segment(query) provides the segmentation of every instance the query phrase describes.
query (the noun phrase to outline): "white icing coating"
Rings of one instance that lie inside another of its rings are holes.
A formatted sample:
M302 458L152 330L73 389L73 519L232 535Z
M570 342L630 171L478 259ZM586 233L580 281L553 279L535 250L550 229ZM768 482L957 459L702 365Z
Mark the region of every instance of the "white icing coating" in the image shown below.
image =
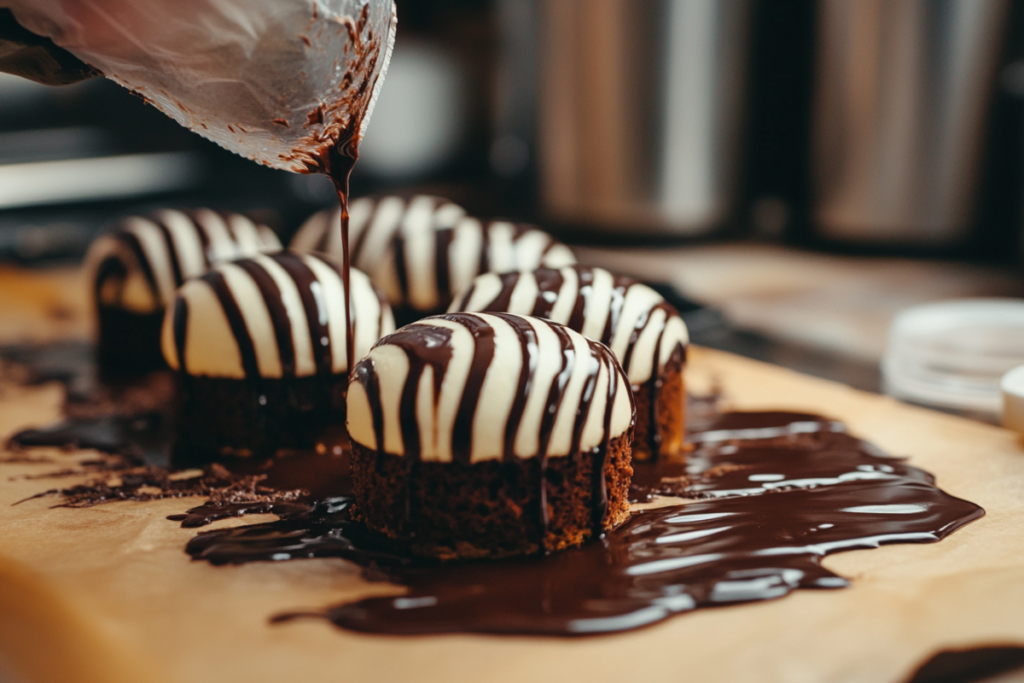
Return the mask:
M290 336L295 377L304 377L316 375L318 351L327 346L330 351L330 372L347 373L344 292L339 266L314 255L299 255L282 252L217 265L211 273L190 281L178 290L174 304L167 308L162 331L162 350L170 368L181 369L175 333L175 321L179 308L184 312L184 370L191 375L243 379L246 375L240 343L231 328L228 311L232 304L236 306L244 325L246 338L253 347L259 375L266 378L280 378L286 375L283 355L278 343L278 332ZM395 330L391 310L361 271L352 268L351 275L356 359L365 355L380 337ZM286 328L277 332L272 307L279 306L283 312ZM308 286L297 280L288 269L304 267L308 277ZM311 326L308 316L313 316L313 322L327 327L325 334L313 339L311 329L321 329L318 325ZM222 301L214 283L222 280L229 297ZM308 311L302 295L302 286L307 286L313 302ZM271 303L279 296L279 304Z
M255 352L260 376L270 378L283 378L283 366L281 362L280 350L274 331L274 323L260 287L250 274L234 263L218 265L215 270L221 273L241 313L249 337L252 341ZM193 320L190 305L189 316L189 334L185 346L195 338L200 346L206 341L204 331L200 329L202 312L197 311Z
M198 376L214 376L240 378L245 376L238 348L229 323L213 291L200 281L192 280L183 285L177 295L189 301L191 309L202 313L201 329L196 324L189 327L185 350L185 364L190 374ZM165 318L162 343L165 358L172 369L179 370L179 361L173 340L173 331Z
M406 293L409 305L418 310L431 310L439 299L435 262L444 255L436 254L436 243L434 223L434 203L417 197L409 203L402 225L400 237L404 242L406 279L407 277Z
M97 239L90 249L86 262L99 302L105 306L123 308L136 314L158 313L171 301L177 288L184 282L201 275L216 263L280 249L281 245L275 234L264 226L257 225L244 216L236 214L221 215L207 209L200 209L190 214L172 210L161 210L148 217L128 217L111 232Z
M405 304L418 311L432 311L444 308L456 294L464 290L481 271L509 272L543 266L557 268L576 263L571 251L538 229L502 221L485 222L469 217L455 204L436 197L421 195L407 200L395 196L354 201L350 213L350 243L352 247L352 264L369 274L374 284L383 290L393 305ZM340 209L316 213L300 229L291 243L293 249L304 252L322 252L341 258ZM439 269L447 278L447 287L439 278Z
M384 437L383 452L395 455L406 454L401 427L414 419L420 447L418 457L425 461L450 462L455 458L453 442L457 420L470 381L479 382L479 392L472 414L469 462L479 462L503 457L507 427L520 391L521 372L529 372L527 399L512 441L512 453L519 458L537 457L542 451L542 423L552 405L557 409L546 446L546 456L563 457L571 454L573 435L581 419L579 452L588 452L625 433L633 423L632 397L621 368L600 346L561 326L531 317L476 314L426 318L382 339L356 369L348 396L348 428L351 439L367 448L378 449L371 402L373 393L364 386L375 377ZM408 344L415 343L420 351L436 354L438 345L444 346L450 358L439 370L444 373L439 393L435 396L434 365L426 364L416 386L416 416L401 415L401 395L411 380ZM473 324L491 328L495 351L481 379L470 372L478 349L472 330ZM535 335L536 343L525 344L509 319L517 320ZM607 435L605 429L610 377L617 383ZM552 402L550 393L560 377L565 389L560 399ZM590 405L584 404L588 379L593 373L595 384ZM559 331L568 339L571 352L564 353ZM524 347L530 360L524 369Z
M517 397L520 374L522 370L523 361L520 342L513 328L503 320L497 319L491 322L495 332L495 357L501 359L503 371L488 372L481 387L480 404L488 409L476 411L473 423L472 461L477 462L490 459L498 459L502 457L504 444L501 439L487 438L488 434L504 435L510 412Z
M669 360L677 346L687 347L689 339L685 323L654 289L630 279L618 277L601 268L564 267L558 270L533 271L508 274L486 273L475 278L470 289L451 305L449 311L503 311L523 315L532 315L542 298L549 310L544 318L574 327L587 338L607 344L619 361L623 363L631 384L635 387L647 383L654 375L656 362L659 372ZM571 320L581 294L581 275L589 276L590 282L581 319ZM609 330L609 317L614 322ZM542 281L547 284L546 289L540 286Z

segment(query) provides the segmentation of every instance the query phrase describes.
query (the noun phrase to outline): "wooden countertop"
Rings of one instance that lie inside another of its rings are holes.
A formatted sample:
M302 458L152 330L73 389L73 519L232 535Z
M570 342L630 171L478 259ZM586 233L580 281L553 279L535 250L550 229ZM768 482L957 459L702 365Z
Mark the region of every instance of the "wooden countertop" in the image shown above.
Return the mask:
M31 681L284 681L611 681L899 681L938 649L1024 642L1024 448L1018 436L1001 429L901 404L890 399L720 352L694 348L687 379L695 390L720 382L731 408L788 409L825 413L846 422L854 432L934 473L943 489L983 505L988 515L937 544L891 546L830 556L824 564L854 582L851 588L833 591L800 591L777 601L698 611L637 632L575 640L488 636L382 637L339 631L317 621L270 627L266 616L284 610L325 605L394 588L365 582L354 567L338 559L222 567L190 562L181 549L194 532L164 519L190 503L182 500L109 504L87 509L51 509L51 499L11 504L48 486L27 478L54 468L52 464L0 463L0 679L17 674ZM74 272L49 273L0 271L0 343L87 334L88 318ZM20 429L59 419L62 390L56 385L25 387L0 379L0 440ZM74 463L88 452L53 453L61 463Z

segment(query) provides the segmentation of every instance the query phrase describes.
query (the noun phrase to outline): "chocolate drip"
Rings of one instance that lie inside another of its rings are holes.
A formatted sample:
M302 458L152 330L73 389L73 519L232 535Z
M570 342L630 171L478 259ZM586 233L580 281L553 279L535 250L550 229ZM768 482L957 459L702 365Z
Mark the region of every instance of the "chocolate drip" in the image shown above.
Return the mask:
M311 154L297 154L309 173L323 173L333 182L339 199L343 255L342 262L342 278L346 293L345 302L346 324L346 361L350 372L354 365L354 331L350 283L351 256L349 240L349 188L351 172L358 158L358 145L363 117L369 104L373 81L368 75L374 73L379 56L379 49L372 49L374 41L372 34L367 42L360 38L368 22L369 5L364 5L358 24L351 36L357 57L349 72L364 76L355 91L347 99L332 103L329 113L321 105L317 108L319 123L326 123L323 130L314 137L320 146Z
M389 341L405 351L409 361L409 372L400 400L401 429L406 469L405 520L407 529L415 513L413 506L413 488L416 470L421 456L419 425L416 407L417 396L422 375L428 365L432 367L434 384L433 396L436 407L446 369L451 359L450 339L452 330L424 325L411 325L390 336ZM377 458L390 457L384 451L382 438L377 443Z
M187 545L190 556L217 564L313 557L342 557L362 565L373 577L384 577L409 589L399 597L369 598L311 613L283 614L273 620L279 622L301 617L325 618L341 628L375 633L410 634L461 632L540 634L574 636L636 629L694 609L779 598L799 588L840 589L850 583L820 565L825 554L889 544L935 542L983 515L982 508L939 491L929 474L883 454L874 447L846 434L841 424L815 416L787 413L733 413L719 417L693 436L698 448L690 466L695 485L677 492L707 500L635 512L630 520L595 543L547 556L503 561L435 564L409 559L402 545L379 539L350 519L347 498L324 501L312 512L289 514L280 521L201 534ZM642 479L665 464L634 463ZM787 486L768 488L781 474Z
M381 43L367 28L369 21L369 4L365 4L355 25L348 24L351 49L355 51L356 58L352 61L342 86L347 88L355 78L361 79L352 94L345 99L331 103L329 109L317 108L320 113L320 123L327 123L317 138L321 144L314 154L305 159L307 171L322 173L330 178L336 189L340 203L343 257L342 262L342 278L345 289L346 339L346 366L350 373L355 364L353 311L350 283L351 257L349 227L349 193L351 172L358 158L358 144L364 117L371 101L375 78L371 77L376 71L382 50Z
M355 361L354 338L354 327L350 272L351 268L351 262L349 242L349 215L348 211L349 195L349 182L351 171L358 157L357 147L353 138L351 149L350 161L347 166L342 165L344 170L341 174L335 175L333 171L330 176L337 189L341 208L341 224L343 251L342 278L345 291L345 299L344 304L346 323L346 366L350 373Z
M564 330L557 326L552 326L560 345L561 365L546 393L545 411L541 420L538 439L538 458L540 470L540 489L538 493L538 508L535 514L540 535L538 545L542 552L546 551L545 543L549 522L547 499L547 476L548 452L554 423L562 404L564 392L571 376L576 357L571 340ZM577 414L577 421L585 421L586 415ZM591 474L595 477L603 477L603 469L600 474L596 472ZM571 452L569 457L576 457ZM607 432L603 437L607 440Z
M593 491L592 498L593 532L594 537L600 535L603 528L603 521L608 509L607 487L604 474L610 440L611 422L614 405L617 397L618 385L615 375L614 369L616 361L607 347L590 341L597 357L602 359L608 368L609 376L609 382L607 400L607 407L603 425L604 437L597 448L594 457L594 468L592 478ZM629 431L631 432L635 423L635 402L630 392L631 415Z

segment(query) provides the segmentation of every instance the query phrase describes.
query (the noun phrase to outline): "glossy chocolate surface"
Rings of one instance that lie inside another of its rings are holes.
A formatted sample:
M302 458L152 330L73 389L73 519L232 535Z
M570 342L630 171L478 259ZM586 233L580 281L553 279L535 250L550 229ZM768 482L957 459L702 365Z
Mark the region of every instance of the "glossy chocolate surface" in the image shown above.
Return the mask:
M350 520L348 497L324 500L313 509L284 515L280 521L200 534L186 548L194 559L223 564L339 556L362 565L369 578L387 580L409 588L404 596L371 598L310 613L278 615L276 622L303 617L325 618L342 628L375 633L412 634L459 632L513 633L569 636L629 630L657 622L677 613L724 604L779 598L798 588L842 588L849 582L820 565L827 554L894 543L934 542L985 514L978 505L952 497L936 487L932 475L880 453L876 448L847 434L840 423L809 415L776 412L723 414L691 438L698 445L683 477L659 482L658 472L643 471L665 465L636 464L642 480L655 489L704 499L637 512L625 524L588 546L539 558L440 565L409 560L399 544L381 542Z
M361 565L368 579L390 581L408 589L401 597L371 598L310 613L277 615L275 622L307 617L325 619L342 628L376 633L405 634L476 632L571 636L629 630L660 621L672 615L717 605L779 598L798 588L842 588L848 581L821 566L821 558L832 553L893 543L932 543L985 514L980 507L940 491L931 475L848 434L841 423L812 415L778 412L717 414L712 400L690 403L690 442L695 446L688 459L635 463L633 498L644 501L658 494L679 495L696 501L637 512L623 525L583 548L528 559L441 564L411 559L400 543L382 540L351 520L345 438L327 435L316 452L207 465L189 477L160 462L161 421L143 416L123 417L126 405L112 402L120 414L72 419L52 429L33 430L14 437L14 445L86 445L117 454L113 460L79 465L99 475L95 483L42 492L61 496L59 505L84 506L115 501L205 495L210 500L175 518L187 526L200 526L220 518L258 512L278 513L279 521L199 534L185 548L194 559L223 564L339 556Z

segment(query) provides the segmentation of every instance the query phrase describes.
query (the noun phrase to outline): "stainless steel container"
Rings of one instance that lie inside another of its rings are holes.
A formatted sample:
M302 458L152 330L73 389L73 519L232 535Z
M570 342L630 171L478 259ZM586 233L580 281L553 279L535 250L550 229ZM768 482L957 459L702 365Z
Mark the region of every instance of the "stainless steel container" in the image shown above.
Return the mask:
M991 96L1008 7L1007 0L821 0L818 6L818 48L812 150L813 217L817 233L826 238L852 242L947 246L963 242L969 235L976 195L986 113Z
M544 0L540 5L542 86L539 107L539 164L543 210L553 220L600 227L609 231L696 235L711 231L728 217L735 183L742 104L741 95L747 51L750 0Z

